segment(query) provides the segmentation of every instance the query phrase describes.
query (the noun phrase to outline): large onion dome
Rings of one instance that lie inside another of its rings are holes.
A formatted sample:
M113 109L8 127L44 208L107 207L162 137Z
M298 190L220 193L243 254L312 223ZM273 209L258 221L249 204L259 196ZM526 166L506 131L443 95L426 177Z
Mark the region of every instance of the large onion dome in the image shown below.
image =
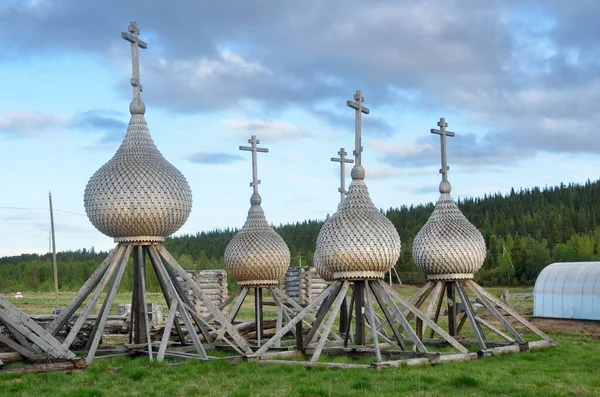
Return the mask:
M450 195L451 186L448 181L441 181L439 189L441 195L431 216L416 236L413 242L413 256L416 264L427 276L429 280L448 279L472 279L474 274L483 264L486 253L486 248L484 238L477 228L468 221L458 208Z
M84 195L85 210L92 224L101 232L120 241L129 240L159 240L177 231L186 221L190 213L192 204L192 193L184 175L163 157L152 140L142 111L132 114L125 138L114 156L93 175L87 184Z
M242 228L233 238L226 247L224 255L224 267L231 277L243 286L255 287L278 284L286 273L290 263L291 257L290 252L285 242L279 234L268 224L261 206L261 196L256 193L251 196L251 204L246 222Z
M332 272L334 279L350 279L383 278L386 272L394 266L400 254L400 238L394 226L373 204L369 196L368 189L364 181L365 173L363 167L357 162L351 172L352 180L346 198L341 204L339 210L324 223L317 238L315 257L317 263Z

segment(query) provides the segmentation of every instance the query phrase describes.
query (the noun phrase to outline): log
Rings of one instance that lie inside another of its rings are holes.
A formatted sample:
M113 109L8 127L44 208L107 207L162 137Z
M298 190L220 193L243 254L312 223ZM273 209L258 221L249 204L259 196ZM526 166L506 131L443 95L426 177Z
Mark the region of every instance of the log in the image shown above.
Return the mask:
M20 366L7 367L0 370L0 375L19 373L41 373L57 371L69 371L86 368L85 360L80 358L81 359L75 359L69 362L48 363Z
M330 369L368 369L373 368L369 365L365 364L341 363L315 362L296 361L282 360L259 360L257 365L274 365L272 364L282 365L303 366L307 368L311 368L319 366L324 366Z
M4 353L0 353L0 360L4 362L5 363L9 363L17 361L21 361L26 360L24 356L17 352L6 352Z

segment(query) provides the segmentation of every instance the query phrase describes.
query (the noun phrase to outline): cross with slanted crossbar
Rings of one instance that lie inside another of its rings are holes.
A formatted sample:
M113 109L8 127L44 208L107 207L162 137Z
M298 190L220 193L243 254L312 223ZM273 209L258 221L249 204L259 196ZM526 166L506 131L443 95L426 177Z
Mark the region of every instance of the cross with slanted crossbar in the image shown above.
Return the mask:
M133 87L134 95L134 99L140 99L140 93L142 90L142 86L140 82L139 69L139 56L138 47L145 49L147 48L147 44L143 41L138 38L139 30L135 22L134 21L129 24L128 28L128 32L122 32L122 38L126 40L131 43L132 49L132 68L133 76L130 81Z
M346 192L345 187L345 163L354 163L354 160L350 159L346 159L347 152L343 149L345 148L340 148L340 151L338 151L339 158L331 158L331 161L340 163L340 186L338 189L341 195L340 198L340 203L344 201Z
M348 106L356 110L355 123L355 149L353 153L356 161L356 165L361 165L361 153L363 149L361 145L361 113L368 114L371 112L368 108L362 106L364 99L360 90L357 90L354 96L355 102L347 101L347 106Z
M266 148L258 148L257 146L260 142L260 140L256 139L256 135L252 135L248 142L253 146L247 147L249 146L240 146L238 150L251 151L252 153L252 160L253 178L253 182L250 183L250 186L253 187L253 193L258 193L258 185L262 182L258 180L257 163L257 152L268 153L269 150Z
M441 149L442 167L439 172L442 174L442 180L447 182L447 173L450 167L447 165L446 142L446 136L453 137L455 136L455 132L447 131L446 128L449 125L445 122L445 118L440 118L440 120L437 124L441 129L431 129L431 133L435 134L439 134L441 138Z

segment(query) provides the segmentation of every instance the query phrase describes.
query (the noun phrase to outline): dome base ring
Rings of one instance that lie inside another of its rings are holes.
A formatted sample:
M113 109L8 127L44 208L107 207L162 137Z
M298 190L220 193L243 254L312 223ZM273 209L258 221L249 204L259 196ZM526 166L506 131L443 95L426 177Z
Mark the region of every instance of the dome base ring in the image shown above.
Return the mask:
M474 277L473 273L452 273L450 274L433 274L427 275L427 279L430 280L460 280L473 279Z

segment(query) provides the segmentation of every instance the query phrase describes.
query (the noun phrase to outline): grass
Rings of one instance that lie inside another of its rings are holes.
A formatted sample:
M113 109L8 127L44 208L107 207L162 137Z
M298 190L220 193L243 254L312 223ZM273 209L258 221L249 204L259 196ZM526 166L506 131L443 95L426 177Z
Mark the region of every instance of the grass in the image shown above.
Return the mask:
M187 361L176 367L163 363L151 363L145 358L120 358L97 360L86 370L70 373L26 374L7 375L0 377L0 396L187 396L191 395L214 396L356 396L373 395L472 396L489 395L512 396L585 396L600 395L600 370L596 361L600 353L600 339L593 339L577 333L557 331L551 333L557 344L556 348L517 354L508 354L477 361L448 363L443 365L379 370L365 370L351 369L334 371L320 366L309 370L302 367L284 366L259 366L255 363L240 363L233 366L222 360L209 362ZM24 292L25 298L15 303L29 313L49 313L53 305L53 295ZM322 361L370 363L373 359L353 360L347 357L322 357ZM130 293L118 293L116 303L125 303L131 300ZM416 288L405 287L398 290L404 296L410 296ZM490 292L499 297L503 290L490 288ZM65 293L61 298L65 303L73 293ZM149 301L159 301L160 295L149 296ZM530 310L525 303L521 311L526 313ZM246 304L252 304L253 298L248 296ZM244 309L251 315L251 305Z
M164 363L151 363L145 358L125 358L98 360L87 370L73 373L51 373L39 375L11 375L2 377L0 383L0 395L17 396L185 396L193 395L214 396L332 396L397 395L401 394L430 396L469 395L527 396L532 395L557 396L588 396L600 394L600 381L597 358L600 353L600 341L573 335L557 335L557 348L518 354L508 354L479 361L451 363L442 365L380 370L343 370L333 371L326 368L305 369L301 367L277 366L259 366L255 363L228 364L224 361L201 362L190 361L176 367L171 367Z

